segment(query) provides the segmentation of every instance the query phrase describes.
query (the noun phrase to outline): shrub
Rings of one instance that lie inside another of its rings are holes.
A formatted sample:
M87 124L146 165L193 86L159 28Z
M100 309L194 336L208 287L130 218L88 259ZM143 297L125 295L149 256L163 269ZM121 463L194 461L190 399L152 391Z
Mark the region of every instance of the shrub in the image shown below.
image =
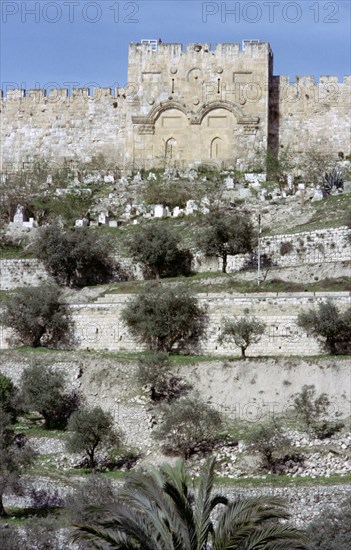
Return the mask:
M222 415L208 404L200 400L198 396L193 397L187 396L167 404L160 405L159 411L162 415L162 421L159 427L154 431L154 437L161 442L165 452L171 453L182 456L185 460L197 452L210 450L216 441L223 426Z
M281 466L282 459L291 445L290 439L282 433L281 426L274 421L267 425L261 425L249 435L249 447L260 454L261 458L261 467L273 473L277 473L279 469L278 465Z
M109 478L104 477L100 474L93 472L84 481L79 483L73 493L69 494L66 500L66 506L72 523L79 524L89 521L97 521L103 517L103 513L97 509L93 510L93 507L101 507L114 503L116 497L116 493Z
M313 309L299 314L297 321L298 326L305 330L308 335L313 336L319 340L326 351L333 355L347 353L351 353L351 306L346 311L342 312L329 300L319 305L318 310Z
M10 378L0 373L0 407L6 414L10 415L11 421L14 422L16 418L15 395L16 397L17 390L14 385Z
M252 222L242 215L216 212L212 212L206 216L206 220L205 227L197 240L198 247L208 256L216 256L221 258L223 263L222 268L223 273L226 273L228 255L234 255L242 253L252 252L254 241Z
M130 254L135 261L142 264L145 276L149 278L156 278L186 274L190 272L191 264L191 256L189 251L184 251L179 249L180 238L170 227L163 222L158 222L141 227L129 240L127 246Z
M72 342L72 331L73 325L69 311L67 307L62 301L62 292L58 287L51 285L44 285L37 287L19 288L5 301L5 308L1 318L2 323L13 330L20 343L34 347L68 347Z
M42 227L33 245L33 251L37 258L42 261L46 269L55 279L57 283L71 287L79 287L107 283L116 277L117 266L111 256L112 245L108 237L97 232L91 228L79 227L67 230L61 229L56 223L47 227Z
M40 413L43 416L46 429L56 429L65 427L69 418L72 413L78 407L78 398L75 393L71 393L66 390L65 378L63 373L50 367L35 365L24 370L21 379L21 386L20 401L23 409L31 412L35 411Z
M184 285L178 285L174 287L169 287L159 284L149 285L129 303L122 312L122 318L133 336L140 342L147 344L152 349L162 351L170 351L176 347L180 350L188 346L197 344L204 331L207 318L204 311L199 306L195 295Z
M246 350L251 344L256 343L261 339L261 336L264 332L266 325L255 317L242 317L235 320L225 320L222 329L218 342L233 341L236 346L240 347L242 358L246 359Z
M307 535L309 535L310 541L309 550L349 550L351 537L351 496L347 496L346 499L339 503L337 507L333 506L326 507L319 516L314 519L307 527Z
M295 413L303 422L309 428L318 421L321 415L326 414L330 404L327 394L323 393L316 397L316 390L314 385L304 385L301 392L297 394L294 400L294 407Z
M341 430L344 426L344 423L340 422L331 422L325 421L321 423L313 425L313 430L318 439L326 439L331 437L337 433L341 431Z
M96 450L101 447L108 448L112 446L117 447L121 444L122 436L121 432L115 429L113 419L111 414L103 411L99 406L92 408L83 408L73 413L69 420L67 427L68 435L66 445L69 452L78 453L83 452L87 455L90 469L96 468Z
M291 241L284 241L286 242L282 242L280 246L280 253L282 256L290 254L293 251L294 247Z
M154 352L149 356L140 359L136 373L136 380L141 386L150 385L150 394L151 400L156 402L161 401L170 401L184 395L191 390L192 386L183 381L181 378L173 375L168 353L162 352Z

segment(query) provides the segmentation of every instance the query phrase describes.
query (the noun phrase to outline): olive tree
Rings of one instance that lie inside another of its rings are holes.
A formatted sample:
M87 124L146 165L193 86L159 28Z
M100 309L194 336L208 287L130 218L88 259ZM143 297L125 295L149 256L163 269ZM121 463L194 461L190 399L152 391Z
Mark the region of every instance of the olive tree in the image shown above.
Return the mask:
M346 353L350 353L351 349L351 306L342 313L339 309L330 299L319 304L318 309L313 309L299 314L297 320L298 326L305 330L308 335L313 336L322 344L322 346L329 354L334 355Z
M77 409L79 400L76 393L68 391L66 386L64 373L49 366L35 365L25 369L22 375L20 385L21 388L19 401L23 410L30 412L37 412L41 414L44 419L45 427L49 429L64 428L72 412Z
M72 342L72 333L73 325L68 307L63 302L63 297L61 289L54 285L45 284L37 287L26 287L20 288L15 291L6 299L4 310L1 316L1 321L3 325L9 327L14 331L16 339L21 343L35 348L40 347L68 347Z
M132 235L127 244L128 250L134 261L138 262L143 266L144 274L150 278L157 278L185 274L190 271L190 255L188 251L181 250L179 247L180 239L178 234L170 227L166 223L159 221L141 227Z
M171 287L157 283L153 285L149 285L129 303L122 312L122 318L131 333L139 342L147 344L152 349L162 351L171 351L175 348L180 350L192 345L196 345L204 332L207 318L205 312L198 304L197 297L183 284Z
M103 411L100 407L96 407L90 408L86 407L74 412L70 418L67 427L68 435L66 443L68 452L79 453L83 452L88 456L89 467L93 470L96 466L96 452L98 448L120 447L122 439L122 433L114 427L113 419L111 414Z
M208 256L216 256L222 259L222 272L226 274L228 255L234 255L253 252L254 240L253 226L250 220L245 216L234 213L230 213L212 212L206 216L205 222L205 226L197 239L197 246Z
M244 360L246 357L246 350L250 345L258 342L264 332L266 325L255 317L250 317L246 316L241 318L237 318L233 320L224 319L219 341L220 343L233 341L235 345L241 349L241 355Z
M108 237L88 227L77 227L66 230L62 229L57 223L49 226L40 228L38 235L33 245L33 251L37 258L42 261L48 273L52 275L58 284L73 287L80 287L106 283L114 278L117 268L111 255L113 248Z

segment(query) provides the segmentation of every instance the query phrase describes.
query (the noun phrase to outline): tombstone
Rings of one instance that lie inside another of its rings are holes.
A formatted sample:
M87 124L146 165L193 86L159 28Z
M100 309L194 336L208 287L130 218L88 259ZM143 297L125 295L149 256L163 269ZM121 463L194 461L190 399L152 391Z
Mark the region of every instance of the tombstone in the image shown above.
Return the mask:
M165 210L162 204L158 204L154 206L154 217L157 218L161 218L165 216Z
M343 192L346 193L351 193L351 181L344 181L343 188Z
M233 178L232 178L229 176L227 176L224 181L226 185L226 188L229 189L233 189L234 187L234 182Z
M32 228L35 226L34 218L29 218L29 221L23 221L22 225L23 227Z
M292 174L288 174L287 177L287 184L289 189L291 190L293 188L294 180L294 175Z
M117 220L109 220L108 224L110 228L111 227L117 228L118 226Z
M126 176L122 176L119 181L122 184L128 184L128 180Z
M314 201L318 201L323 199L323 194L322 190L319 185L315 188L314 193L312 200Z
M135 225L139 224L139 223L138 219L134 219L133 221L133 225Z
M13 220L14 223L23 224L24 218L24 207L18 204L16 210Z
M139 171L134 175L133 179L133 183L137 183L142 181L142 179L140 171Z
M109 223L109 219L108 214L109 213L104 212L100 213L98 217L98 221L99 225L104 225Z
M149 181L153 180L154 181L158 180L157 179L156 175L152 172L150 172L147 179Z
M75 221L75 226L78 227L86 227L88 224L88 220L86 219L79 219Z
M180 212L180 208L181 207L177 206L173 209L173 217L178 217Z
M239 198L242 199L250 198L252 195L251 190L249 188L245 188L243 187L238 189L239 194Z
M114 176L111 174L107 175L105 175L104 178L104 183L114 183L115 179L114 181Z
M50 185L54 182L53 181L52 175L47 175L47 178L45 183L48 185Z
M187 215L194 213L193 212L198 210L198 208L194 200L189 200L186 202L186 206L185 213Z

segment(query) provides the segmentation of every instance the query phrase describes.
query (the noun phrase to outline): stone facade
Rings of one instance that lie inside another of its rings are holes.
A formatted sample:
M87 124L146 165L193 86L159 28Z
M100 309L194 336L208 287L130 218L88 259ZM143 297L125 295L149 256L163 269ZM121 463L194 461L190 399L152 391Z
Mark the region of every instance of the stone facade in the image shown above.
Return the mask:
M238 43L219 44L212 50L210 44L188 44L184 51L181 44L153 43L134 43L129 46L128 84L122 89L114 90L97 88L91 93L89 89L74 89L71 96L66 89L53 89L47 94L45 90L7 90L6 95L1 101L2 118L3 168L20 167L37 156L56 162L80 160L84 162L101 153L111 165L128 169L172 165L183 166L210 163L242 169L249 166L270 146L276 151L285 147L297 155L309 149L322 152L350 154L350 128L349 119L351 78L347 76L341 84L333 77L323 77L316 84L311 77L298 77L296 83L290 83L288 77L273 76L273 55L269 44L254 40L243 41L242 49Z

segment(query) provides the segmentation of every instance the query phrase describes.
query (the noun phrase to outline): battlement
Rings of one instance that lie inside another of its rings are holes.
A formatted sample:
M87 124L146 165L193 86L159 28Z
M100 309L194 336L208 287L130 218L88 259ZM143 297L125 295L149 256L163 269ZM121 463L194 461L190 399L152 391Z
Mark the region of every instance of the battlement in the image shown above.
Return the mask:
M345 85L349 86L351 83L351 76L349 75L343 77L343 80L340 80L338 76L330 75L324 75L320 76L318 82L313 75L297 75L293 80L290 76L284 75L279 76L274 76L275 81L279 83L282 86L295 85L297 84L303 87L323 85L331 83L341 85Z
M70 90L67 88L51 88L49 89L31 89L27 90L21 89L16 89L0 90L0 98L4 100L14 101L15 100L21 100L39 102L48 100L53 101L71 99L78 99L91 100L100 99L103 97L114 99L118 97L120 98L124 98L131 92L124 88L73 88Z
M245 54L247 55L272 53L269 43L258 40L249 40L242 40L242 43L224 43L216 44L213 49L211 43L188 43L185 47L180 43L165 43L154 40L145 40L139 43L131 43L129 46L129 51L130 59L135 53L150 54L155 57L166 55L172 57L176 57L189 54L192 55L195 53L201 55L222 55Z

